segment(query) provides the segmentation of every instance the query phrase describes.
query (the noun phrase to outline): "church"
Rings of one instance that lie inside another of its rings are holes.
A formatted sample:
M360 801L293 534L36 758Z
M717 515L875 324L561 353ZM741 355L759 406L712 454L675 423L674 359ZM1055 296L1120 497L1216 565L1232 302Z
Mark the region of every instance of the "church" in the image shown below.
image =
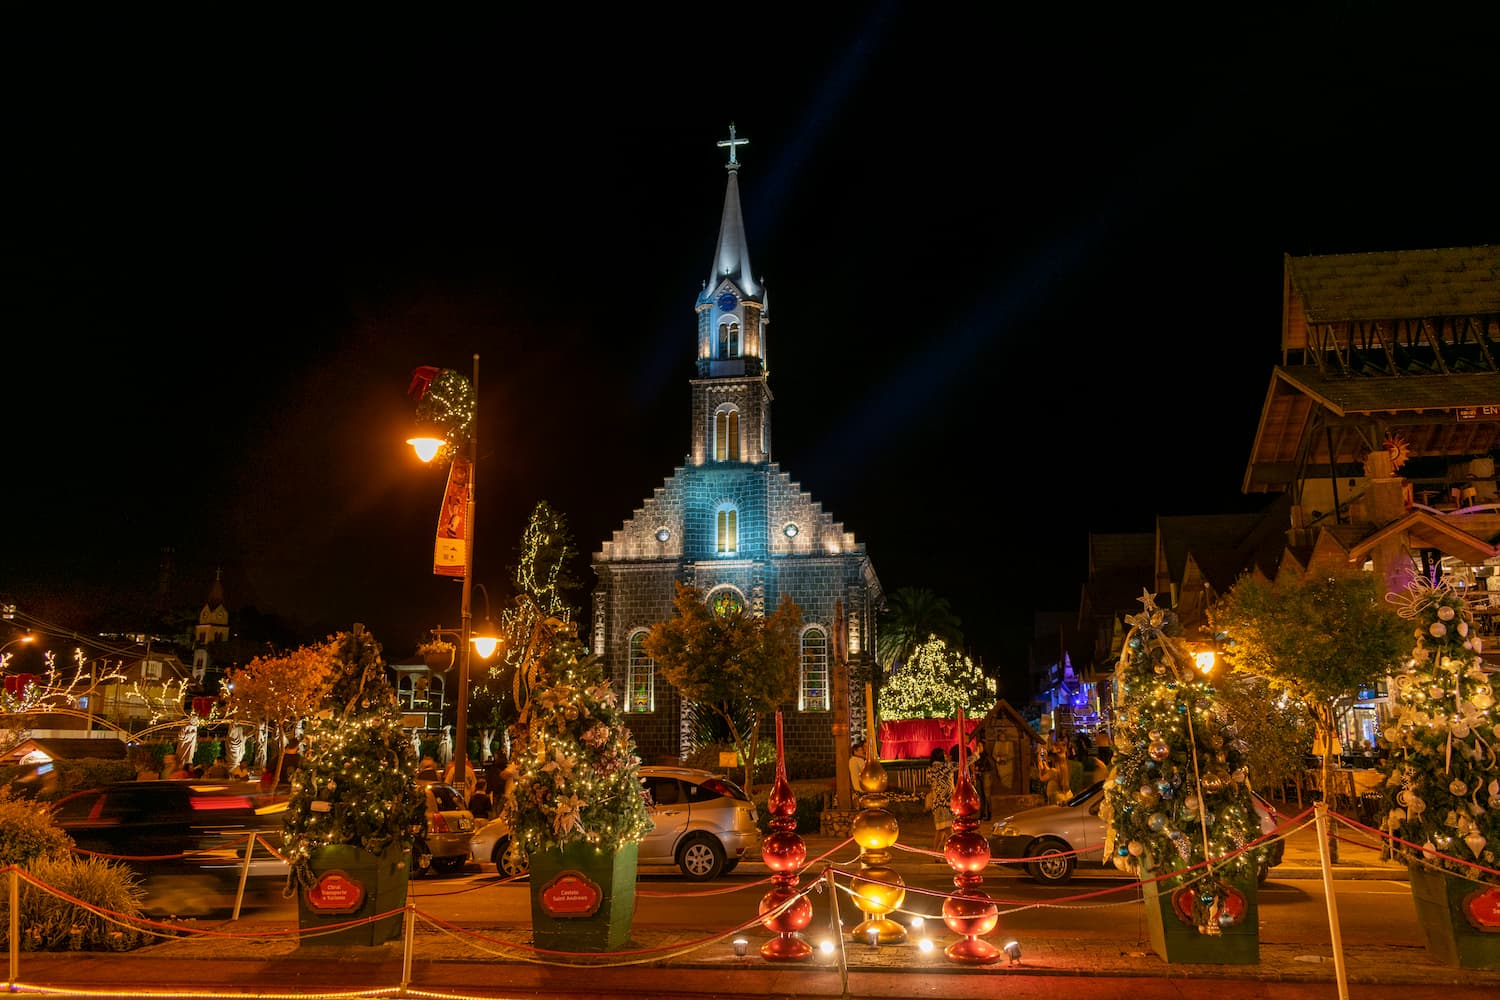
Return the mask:
M768 615L788 593L803 614L797 690L782 709L788 768L793 777L836 773L835 708L844 707L854 740L865 736L864 683L875 667L877 616L884 606L883 591L864 546L773 460L767 290L751 268L739 193L739 147L746 144L730 126L730 138L717 144L727 150L727 181L717 241L704 286L694 299L695 333L682 347L693 351L695 371L689 382L688 451L684 460L591 557L596 579L588 641L618 691L642 761L684 758L697 749L692 712L658 673L642 646L651 625L674 618L674 585L678 581L701 590L715 610L743 609L752 614ZM852 680L844 693L836 682L834 656L842 645ZM769 719L762 739L775 737Z

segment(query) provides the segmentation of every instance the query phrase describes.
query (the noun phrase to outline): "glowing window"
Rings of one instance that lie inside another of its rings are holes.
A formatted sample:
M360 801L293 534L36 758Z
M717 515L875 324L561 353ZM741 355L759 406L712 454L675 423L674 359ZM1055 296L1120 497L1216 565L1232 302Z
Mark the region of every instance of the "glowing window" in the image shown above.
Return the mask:
M718 356L723 359L739 357L740 353L740 329L737 320L730 317L726 317L721 320L718 331Z
M723 556L734 556L738 550L738 537L737 510L728 506L718 509L716 516L716 554Z
M714 458L719 461L738 461L740 457L738 410L730 405L720 409L715 413L714 428Z
M625 711L633 713L647 713L655 710L654 689L655 665L644 649L645 630L638 630L631 635L629 643L629 656L627 682L627 697Z
M830 706L829 689L829 662L827 634L820 627L811 627L803 633L801 641L801 671L799 687L798 708L802 711L828 711Z
M722 617L732 614L743 613L744 608L743 601L739 593L731 588L726 588L711 595L709 601L711 609L716 616Z

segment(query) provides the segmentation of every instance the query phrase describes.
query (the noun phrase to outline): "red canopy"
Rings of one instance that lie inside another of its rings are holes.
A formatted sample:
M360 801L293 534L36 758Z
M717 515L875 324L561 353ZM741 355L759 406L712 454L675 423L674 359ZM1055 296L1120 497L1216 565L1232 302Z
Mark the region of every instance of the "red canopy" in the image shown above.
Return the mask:
M882 721L879 726L878 751L880 759L929 759L934 747L949 751L959 743L957 718L916 718L910 719ZM966 718L965 727L970 737L983 724L981 718Z

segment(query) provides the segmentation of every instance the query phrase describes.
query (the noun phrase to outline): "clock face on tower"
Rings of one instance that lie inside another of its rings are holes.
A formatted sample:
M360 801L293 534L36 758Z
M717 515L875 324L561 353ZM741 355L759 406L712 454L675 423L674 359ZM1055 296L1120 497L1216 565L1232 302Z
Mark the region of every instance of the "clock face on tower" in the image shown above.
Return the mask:
M737 298L731 293L726 292L719 297L717 304L720 311L725 312L733 311L737 304Z

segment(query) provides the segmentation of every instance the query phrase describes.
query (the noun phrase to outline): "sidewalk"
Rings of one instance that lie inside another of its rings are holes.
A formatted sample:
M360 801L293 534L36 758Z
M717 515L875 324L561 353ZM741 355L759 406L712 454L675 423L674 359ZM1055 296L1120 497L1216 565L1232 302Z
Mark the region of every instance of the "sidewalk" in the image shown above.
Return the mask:
M956 936L944 927L929 928L936 948L923 953L916 940L879 947L845 942L841 975L836 954L789 962L763 959L758 949L772 935L757 922L737 933L733 928L635 926L627 948L601 956L542 953L532 948L530 924L478 923L452 927L419 917L414 933L410 972L403 967L404 942L359 948L299 944L295 926L277 923L199 921L192 933L124 954L23 953L17 983L53 990L112 991L128 985L132 997L187 996L417 995L436 997L548 996L558 1000L606 995L665 997L840 997L846 981L852 996L893 998L939 995L960 1000L1042 989L1052 977L1130 979L1117 988L1141 1000L1166 983L1181 992L1184 981L1335 984L1337 967L1327 937L1316 943L1285 943L1263 925L1257 965L1194 965L1164 962L1149 947L1143 920L1095 935L1024 932L1021 961L968 965L951 962L941 949ZM1343 948L1345 979L1367 997L1400 986L1404 997L1437 996L1454 988L1500 992L1500 972L1463 970L1434 963L1420 944ZM1406 879L1404 865L1380 859L1377 849L1345 830L1334 878ZM1284 862L1272 871L1272 880L1322 878L1313 826L1289 837ZM823 866L814 860L834 851L827 863L846 864L858 848L832 838L804 835L809 861L803 884ZM946 866L939 857L899 850L894 866ZM911 823L900 839L907 844L929 844L930 833ZM749 939L746 957L736 957L730 941L736 935ZM741 866L748 875L766 873L758 858ZM998 947L1007 940L1003 929L985 938ZM824 936L809 926L808 940Z

